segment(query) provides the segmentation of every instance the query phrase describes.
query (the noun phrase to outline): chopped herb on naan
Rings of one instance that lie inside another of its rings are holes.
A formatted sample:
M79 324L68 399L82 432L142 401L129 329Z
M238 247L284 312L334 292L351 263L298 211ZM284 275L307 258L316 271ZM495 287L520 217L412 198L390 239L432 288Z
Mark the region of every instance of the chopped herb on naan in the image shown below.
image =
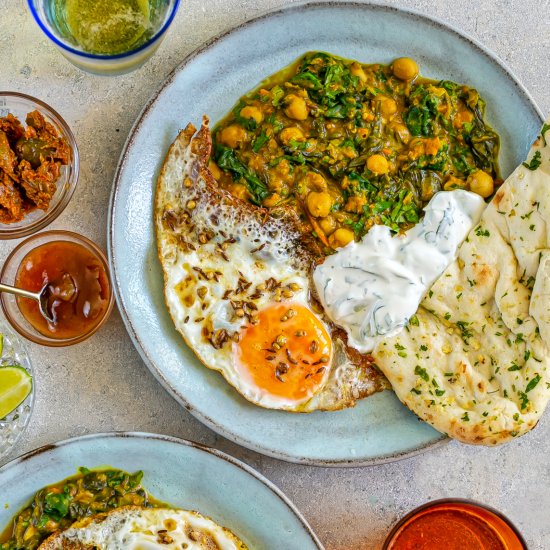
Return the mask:
M373 352L377 364L388 378L400 400L419 416L440 431L466 443L497 445L524 434L534 427L544 411L550 396L550 145L541 134L533 146L526 162L519 166L501 187L461 247L456 261L452 263L434 285L419 307L415 320L401 333L380 343Z

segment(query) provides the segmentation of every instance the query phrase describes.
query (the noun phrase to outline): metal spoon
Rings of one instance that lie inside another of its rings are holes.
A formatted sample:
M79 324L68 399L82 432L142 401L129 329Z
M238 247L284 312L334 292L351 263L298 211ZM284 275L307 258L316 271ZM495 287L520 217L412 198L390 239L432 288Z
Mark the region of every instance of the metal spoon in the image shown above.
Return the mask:
M33 292L0 283L0 292L7 292L19 296L35 300L39 303L39 309L42 316L49 322L54 323L55 320L52 314L48 309L48 299L51 295L50 284L48 283L42 287L39 292Z

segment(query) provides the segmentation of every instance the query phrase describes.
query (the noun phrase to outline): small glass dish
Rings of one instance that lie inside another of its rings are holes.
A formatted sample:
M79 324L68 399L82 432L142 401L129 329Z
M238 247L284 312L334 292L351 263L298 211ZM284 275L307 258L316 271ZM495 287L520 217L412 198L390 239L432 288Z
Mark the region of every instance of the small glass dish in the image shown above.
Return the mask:
M70 338L58 338L50 337L38 331L23 315L19 307L16 296L5 292L1 294L0 301L3 311L8 321L16 331L29 340L37 344L53 347L62 347L79 343L93 335L107 320L113 307L114 301L112 285L107 258L101 249L89 239L76 233L60 230L53 230L36 234L21 242L10 254L7 258L0 273L0 281L5 284L14 286L20 265L29 252L42 245L60 241L68 241L82 246L98 260L106 275L108 286L107 297L108 303L101 315L86 332Z
M5 417L0 420L0 459L7 455L18 441L29 423L34 404L35 392L35 383L34 378L31 391L24 401L14 410ZM19 336L13 332L3 320L0 320L0 333L3 337L3 347L0 357L0 367L16 365L23 367L32 377L33 371L31 362L24 344Z
M68 204L75 190L79 174L79 155L76 142L73 133L67 124L59 114L44 102L30 96L16 92L0 91L0 118L6 116L10 113L17 118L26 127L25 119L28 113L37 110L44 116L47 121L52 124L69 145L71 150L71 159L69 164L61 167L60 176L56 183L57 189L46 211L38 209L28 213L21 221L7 224L0 223L0 239L6 239L21 238L32 234L42 229L55 220Z
M99 75L117 75L131 72L145 63L153 54L159 46L174 18L179 7L180 0L148 0L153 19L153 30L151 36L143 43L130 50L114 54L91 53L84 50L70 33L67 25L63 25L63 32L56 23L56 6L60 4L59 0L27 0L31 12L36 22L49 39L57 46L60 51L69 61L82 70Z
M527 550L527 544L513 523L497 510L474 501L463 499L440 499L425 504L411 511L394 526L385 541L382 550L400 550L414 547L415 541L419 541L423 550L457 550L455 549L482 550L489 547L498 550Z

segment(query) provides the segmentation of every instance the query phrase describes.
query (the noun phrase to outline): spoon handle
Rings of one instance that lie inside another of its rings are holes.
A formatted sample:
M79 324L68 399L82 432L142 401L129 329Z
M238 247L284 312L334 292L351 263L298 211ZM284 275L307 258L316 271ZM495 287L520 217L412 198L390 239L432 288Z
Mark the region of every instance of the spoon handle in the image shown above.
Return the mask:
M0 283L0 292L7 292L16 295L35 300L39 300L39 294L37 293L14 287Z

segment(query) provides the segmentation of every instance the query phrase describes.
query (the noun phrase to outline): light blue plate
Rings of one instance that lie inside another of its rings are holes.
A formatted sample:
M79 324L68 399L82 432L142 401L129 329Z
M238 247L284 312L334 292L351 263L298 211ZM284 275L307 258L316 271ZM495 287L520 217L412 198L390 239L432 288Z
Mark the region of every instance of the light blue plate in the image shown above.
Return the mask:
M364 400L351 410L303 415L265 410L247 403L218 374L203 367L176 333L163 301L163 278L156 254L153 226L153 197L157 176L167 150L179 130L191 121L198 126L203 114L208 114L214 123L232 107L238 98L266 77L287 65L309 50L322 50L364 62L389 62L398 56L411 56L419 62L423 75L438 79L449 79L475 86L487 101L487 118L502 137L501 166L505 177L523 160L540 127L542 118L529 95L498 59L474 41L441 23L417 14L383 6L353 3L323 3L292 7L255 19L213 40L186 58L146 106L131 132L121 159L112 196L108 234L110 259L118 304L130 335L148 367L171 394L194 415L217 432L244 446L281 459L308 464L350 466L381 463L412 455L444 441L444 437L419 420L399 403L393 394L387 391Z
M198 511L231 530L252 549L278 548L302 550L323 550L321 544L297 509L274 485L247 465L219 451L172 437L140 433L112 433L93 435L71 439L30 452L0 468L0 533L13 517L43 487L75 474L81 465L89 468L109 466L132 472L143 469L143 486L155 497L175 507Z

